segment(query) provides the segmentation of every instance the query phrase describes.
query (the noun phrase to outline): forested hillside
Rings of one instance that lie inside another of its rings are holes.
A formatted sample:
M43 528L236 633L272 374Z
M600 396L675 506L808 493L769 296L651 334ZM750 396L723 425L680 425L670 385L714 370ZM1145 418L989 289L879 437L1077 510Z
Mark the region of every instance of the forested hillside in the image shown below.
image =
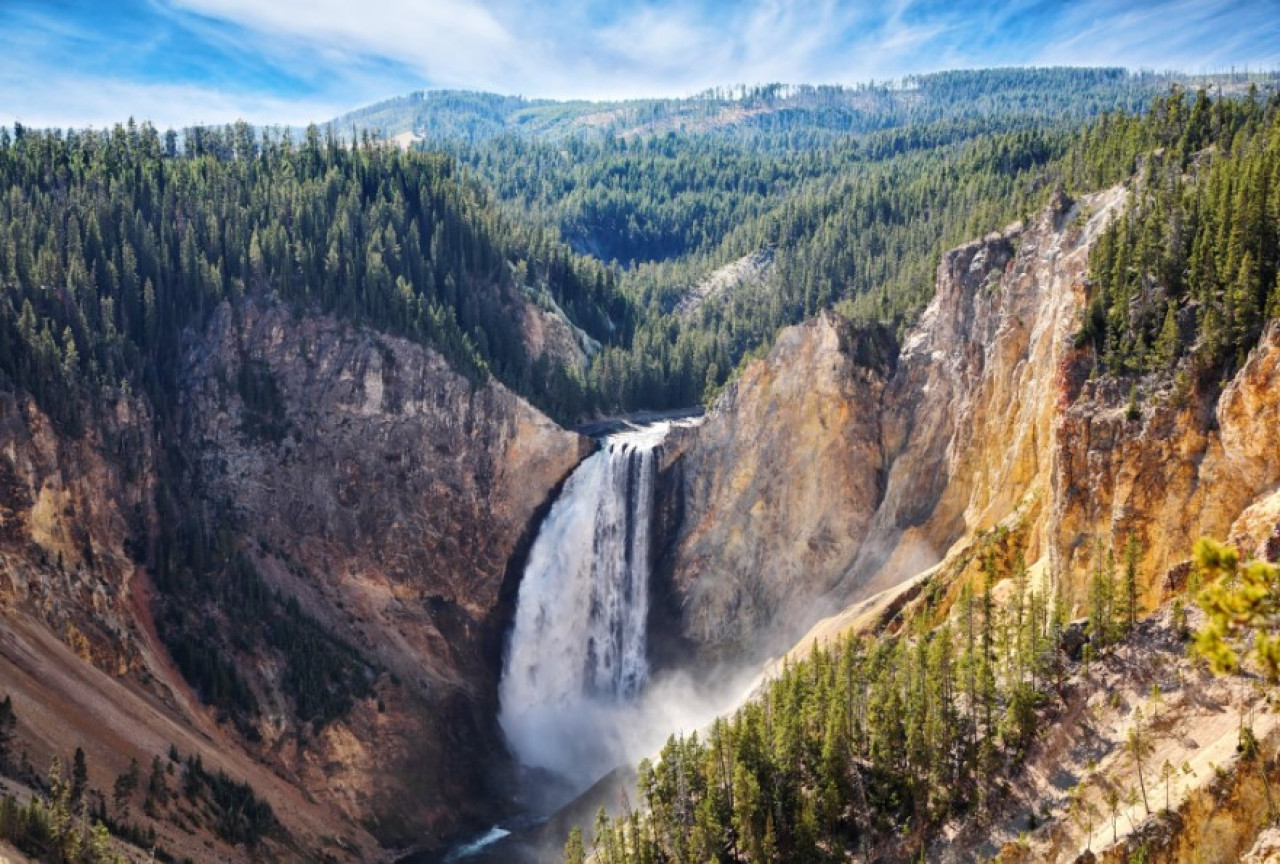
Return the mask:
M1202 90L1192 97L1179 92L1160 102L1147 122L1123 121L1131 130L1116 133L1139 141L1147 155L1141 164L1134 207L1103 236L1091 264L1097 287L1081 339L1092 341L1107 372L1118 375L1165 372L1191 354L1184 371L1199 376L1226 376L1240 365L1270 319L1280 314L1280 284L1276 280L1280 254L1280 139L1275 100L1266 107L1255 93L1241 101L1213 100Z
M7 190L0 215L6 230L0 250L0 273L7 289L0 310L0 366L63 421L73 421L80 391L126 383L149 394L160 407L168 402L180 339L219 302L261 292L426 342L441 350L462 372L478 377L491 372L555 413L571 417L581 406L577 390L562 398L569 372L561 359L528 356L514 306L523 295L546 298L595 339L623 338L629 309L613 288L613 272L542 237L533 238L495 212L482 189L460 177L455 161L446 156L405 152L368 141L350 148L312 132L296 144L287 134L259 133L247 126L188 130L179 149L176 135L132 124L106 132L48 133L17 129L0 137L0 181Z
M493 806L480 796L488 761L502 757L483 721L486 663L506 559L544 496L578 458L579 441L493 379L505 382L567 421L582 409L577 354L595 338L622 338L630 315L609 270L507 222L449 156L403 152L371 139L351 148L313 133L300 140L243 125L169 133L131 123L103 132L0 131L0 418L4 431L0 547L8 631L55 646L5 654L5 688L17 698L23 743L39 766L0 759L0 770L40 793L49 750L85 748L96 781L177 745L212 767L188 772L190 794L132 811L128 789L97 813L117 836L139 844L157 830L166 856L196 835L222 845L277 843L287 859L322 841L306 820L335 820L346 844L377 846L360 820L371 814L395 816L378 830L385 844L414 842L434 818L456 831L460 811L433 804L434 794ZM332 576L352 572L414 596L410 640L371 639L381 608L356 607ZM304 472L303 502L282 521L278 498L253 509L271 467ZM426 539L388 562L377 533L401 527L383 514L411 512ZM344 772L343 788L362 788L357 799L324 794L282 806L311 771ZM404 749L403 770L372 769L346 745L355 726L363 748L388 739ZM286 811L277 832L269 807L250 835L219 827L225 791L251 820L264 799ZM22 663L68 663L93 684L74 687ZM456 727L448 751L421 726L449 712ZM572 351L527 339L532 325L570 334ZM420 683L449 673L467 680L468 695ZM405 454L455 451L453 481L438 463ZM410 797L402 790L425 775L432 789ZM42 710L73 719L44 728ZM73 707L94 697L107 714ZM454 593L447 580L465 578L468 591Z
M838 303L847 315L900 328L921 309L932 287L933 269L942 250L1036 210L1056 184L1078 193L1119 181L1133 171L1135 157L1149 142L1131 139L1106 112L1144 109L1171 85L1165 76L1131 76L1107 70L1003 70L923 76L908 87L829 92L801 89L789 97L782 88L742 96L745 102L875 104L828 139L812 138L821 123L798 123L798 132L752 125L660 131L642 123L633 134L562 137L516 130L471 144L429 141L419 146L448 148L491 186L517 219L528 219L585 254L620 265L619 284L638 312L633 341L616 340L592 363L587 380L588 404L602 410L693 405L715 392L748 353L765 347L778 329ZM772 262L764 274L687 312L681 302L709 273L742 257L762 254ZM1229 94L1246 95L1247 83L1225 79L1215 83ZM723 110L725 96L710 94L702 108ZM1098 120L1083 135L1078 120L1091 116Z
M1056 649L1067 624L1065 606L1027 585L1024 533L1001 530L986 538L948 578L935 577L927 600L893 622L897 634L849 635L826 647L815 645L805 659L786 663L751 703L704 734L674 735L655 761L640 764L638 790L643 808L629 819L597 822L593 834L599 862L699 861L812 862L845 860L850 851L871 855L885 836L898 836L914 848L951 817L989 812L999 799L1001 779L1015 770L1042 727L1043 713L1067 672ZM992 599L997 582L1013 580L1012 603L1006 608ZM1112 621L1108 608L1106 626L1119 637L1134 625L1124 610ZM572 864L583 861L580 836L571 840L565 859Z
M5 284L0 365L66 420L74 413L74 388L128 382L156 396L172 383L142 379L169 371L180 333L223 299L263 291L428 342L473 376L491 373L566 421L596 411L693 405L722 384L745 355L767 343L776 330L838 303L852 316L899 326L922 307L940 250L1033 210L1056 182L1077 191L1120 179L1145 145L1173 134L1150 129L1139 142L1110 119L1082 137L1063 121L1148 100L1158 79L1112 72L1062 70L929 75L900 89L867 89L860 98L890 100L880 119L850 126L821 146L773 129L755 136L703 134L573 137L554 142L506 133L475 144L448 142L455 156L398 151L368 138L352 148L312 130L300 138L240 126L162 134L146 125L61 135L17 129L0 140L6 234L0 264ZM559 310L603 350L581 369L560 357L530 356L511 309L520 297ZM773 261L763 278L682 314L675 309L692 287L715 268L764 249ZM1189 137L1175 141L1183 165L1211 122L1215 132L1258 122L1230 105L1262 105L1204 96L1188 107ZM800 89L788 97L781 88L742 96L743 100L849 103L852 92ZM432 97L455 114L494 100ZM1270 250L1256 248L1248 263L1264 281ZM1163 215L1180 190L1154 193ZM986 108L956 113L964 99ZM1218 263L1238 278L1238 259Z
M803 150L878 130L945 121L1016 115L1024 120L1090 117L1108 109L1139 110L1170 84L1188 82L1190 76L1129 71L1118 68L1087 69L1063 67L964 70L909 76L899 81L874 81L852 86L763 84L716 87L687 98L562 102L459 91L418 92L363 108L333 120L330 125L340 133L366 128L388 137L409 133L431 142L480 144L506 133L530 139L566 140L579 135L594 137L710 132L720 137L744 139L767 149ZM1215 80L1228 86L1247 80L1248 75L1229 75Z

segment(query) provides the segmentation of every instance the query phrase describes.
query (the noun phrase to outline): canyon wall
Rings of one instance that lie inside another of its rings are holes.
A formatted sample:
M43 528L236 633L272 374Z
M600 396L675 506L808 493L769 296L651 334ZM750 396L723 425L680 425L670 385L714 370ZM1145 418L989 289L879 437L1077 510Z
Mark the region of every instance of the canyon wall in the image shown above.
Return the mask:
M672 482L662 491L676 501L658 512L679 512L678 525L666 524L659 534L676 541L659 555L658 582L674 584L677 594L676 627L696 645L728 645L727 660L736 657L743 642L774 627L780 612L803 619L838 581L870 527L876 501L883 495L884 469L878 410L886 372L892 363L892 342L885 334L857 334L830 312L807 324L783 332L768 360L750 365L728 388L701 426L673 431L664 452Z
M373 857L399 845L435 843L484 824L500 810L507 764L497 723L497 678L524 554L555 490L593 445L560 428L498 383L467 381L431 349L322 316L300 314L261 298L214 309L199 332L186 335L179 396L161 420L143 397L122 391L88 400L78 424L54 423L26 393L0 388L0 689L14 696L21 740L35 766L86 747L93 785L106 789L133 757L145 765L172 745L250 783L273 807L286 831L281 856ZM1158 602L1170 572L1200 534L1230 535L1254 554L1280 554L1280 326L1274 324L1230 381L1196 383L1165 370L1124 386L1095 374L1092 348L1076 346L1091 244L1128 197L1118 188L1074 202L1060 196L1034 220L949 251L940 261L935 298L902 339L825 314L782 333L768 356L745 367L698 427L675 431L662 448L656 492L653 659L660 666L684 665L693 657L741 663L780 651L817 620L935 565L982 530L1019 522L1032 572L1057 581L1080 604L1098 544L1118 550L1137 537L1146 604ZM294 606L370 671L370 692L329 723L302 722L285 686L286 664L278 648L241 639L225 610L210 623L262 709L247 725L220 718L179 674L152 617L161 602L150 576L167 519L155 502L167 495L249 561L272 595ZM244 858L248 853L160 821L162 843L196 857Z
M670 500L659 511L681 516L667 530L659 574L679 640L710 656L760 655L784 648L814 620L922 572L976 532L1022 520L1029 529L1027 559L1033 570L1060 580L1069 598L1082 604L1099 542L1120 556L1130 535L1141 543L1141 573L1147 605L1157 603L1169 568L1186 558L1195 539L1204 534L1226 537L1245 509L1252 515L1237 532L1252 551L1279 546L1280 501L1270 495L1280 480L1277 413L1280 407L1280 331L1274 324L1226 387L1185 385L1169 369L1138 380L1132 405L1128 386L1094 375L1094 352L1074 344L1085 298L1089 251L1101 231L1124 207L1128 192L1119 187L1073 202L1060 195L1036 219L947 252L939 265L935 297L903 339L900 355L865 347L875 338L830 314L783 332L770 355L750 365L724 393L702 426L683 435L668 471Z
M409 843L425 827L486 818L482 808L500 791L489 786L504 761L494 718L501 642L519 574L507 569L552 491L588 452L590 442L562 429L495 381L477 386L453 372L439 355L412 343L318 318L295 319L284 307L220 307L200 340L190 345L182 416L184 448L197 456L192 480L208 500L225 503L265 579L399 683L377 689L383 708L364 703L297 755L287 743L298 733L286 719L263 731L268 743L312 791L341 797L344 810L354 817L406 818L402 829L391 825L387 836ZM236 386L248 363L273 382L281 401L278 431L258 429Z
M261 301L215 309L202 332L187 334L179 401L168 423L156 424L145 399L124 394L86 409L81 429L58 429L24 393L0 393L0 557L6 637L0 641L0 691L13 693L21 739L38 769L84 745L93 784L106 789L133 756L144 766L172 745L250 783L272 805L298 856L370 857L380 846L429 845L495 819L506 762L495 715L502 635L511 615L520 559L557 485L590 450L589 440L565 431L498 383L465 380L434 351L404 340ZM152 619L158 593L147 575L155 551L157 483L253 564L268 589L318 624L324 638L355 652L374 677L368 697L324 725L300 721L284 685L285 661L231 616L208 621L262 710L249 724L231 723L203 703L175 667ZM173 851L201 845L160 820L161 844ZM203 837L219 855L238 860L248 854ZM41 718L78 717L85 722L40 723Z

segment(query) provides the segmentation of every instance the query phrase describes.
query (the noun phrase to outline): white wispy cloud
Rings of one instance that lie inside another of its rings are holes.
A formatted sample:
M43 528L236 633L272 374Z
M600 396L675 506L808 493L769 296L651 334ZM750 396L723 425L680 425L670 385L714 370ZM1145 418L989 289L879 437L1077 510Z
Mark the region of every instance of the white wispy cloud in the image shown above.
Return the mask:
M1172 0L1118 5L1100 0L1072 4L1056 22L1047 42L1032 61L1045 64L1121 65L1158 70L1176 69L1191 72L1219 72L1231 66L1280 67L1280 3L1275 0Z
M35 128L109 128L130 118L149 121L158 128L180 128L195 124L220 124L240 119L259 125L303 126L320 118L334 117L349 107L346 103L322 99L310 100L287 99L264 94L230 93L219 89L180 85L150 84L110 79L60 76L55 87L47 87L47 75L25 76L0 75L0 88L5 94L0 123L16 121Z
M173 6L209 17L234 22L263 37L262 47L272 51L271 39L297 40L324 53L312 62L340 62L351 56L380 57L399 62L442 84L493 87L509 83L510 75L522 68L521 43L485 4L471 0L310 0L303 4L254 0L172 0Z
M1280 68L1280 0L1010 0L962 5L942 0L546 0L178 0L116 0L114 24L132 14L146 19L143 25L103 29L101 0L67 0L56 15L40 0L0 0L0 112L36 125L102 124L133 114L163 124L236 119L296 123L319 119L415 88L452 87L556 98L614 98L688 94L714 85L769 82L850 83L942 69L1002 65L1120 65L1209 72L1233 66ZM181 65L186 47L200 49L189 66ZM94 10L77 19L64 10Z
M859 15L832 2L781 2L770 0L728 9L706 9L691 5L675 6L639 5L590 36L584 52L591 61L599 90L634 95L661 93L686 93L718 84L808 80L818 77L819 60L841 50L844 35Z

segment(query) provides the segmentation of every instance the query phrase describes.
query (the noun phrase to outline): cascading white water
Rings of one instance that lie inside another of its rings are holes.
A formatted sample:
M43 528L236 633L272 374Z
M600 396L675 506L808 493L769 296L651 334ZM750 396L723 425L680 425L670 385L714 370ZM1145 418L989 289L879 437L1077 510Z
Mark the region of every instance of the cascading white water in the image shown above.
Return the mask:
M500 689L501 723L514 752L524 764L548 769L575 783L587 783L626 760L621 719L647 681L646 634L648 603L650 525L656 467L655 452L671 424L656 425L607 437L600 450L582 463L570 477L537 533L522 581Z

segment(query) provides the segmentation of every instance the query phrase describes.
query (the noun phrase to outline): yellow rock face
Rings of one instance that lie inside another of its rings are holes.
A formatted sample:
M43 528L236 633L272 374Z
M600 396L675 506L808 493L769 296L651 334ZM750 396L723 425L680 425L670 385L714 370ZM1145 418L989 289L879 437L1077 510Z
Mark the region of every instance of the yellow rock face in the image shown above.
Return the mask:
M698 643L743 646L739 640L765 634L779 624L785 632L793 622L781 622L779 615L793 615L798 623L824 602L823 595L836 584L854 557L881 495L883 461L879 445L878 415L884 375L854 363L855 336L844 322L829 314L782 334L767 361L754 364L725 393L713 414L694 432L682 460L685 521L675 551L677 585L684 594L683 625Z
M1018 225L946 253L939 267L935 298L903 341L900 356L881 363L857 362L859 340L871 339L828 315L783 333L769 356L747 368L700 428L682 442L684 521L660 571L678 600L685 637L716 652L787 642L814 620L902 582L940 561L979 531L1020 520L1028 530L1027 563L1082 601L1099 541L1120 558L1130 535L1141 543L1140 572L1146 605L1158 602L1167 569L1186 558L1195 539L1205 533L1224 537L1252 503L1236 530L1260 551L1280 552L1275 488L1280 481L1280 326L1273 326L1222 394L1174 391L1172 384L1145 383L1132 419L1127 385L1093 377L1093 352L1073 345L1086 295L1089 250L1100 233L1125 205L1126 190L1120 187L1073 202L1060 198L1028 226Z
M1159 602L1167 569L1187 558L1198 536L1233 537L1247 545L1246 554L1269 554L1267 545L1279 522L1273 494L1280 477L1280 374L1280 329L1273 324L1239 373L1224 388L1215 405L1212 393L1192 394L1180 400L1168 389L1147 396L1138 419L1127 419L1126 396L1089 384L1057 421L1053 514L1049 526L1056 566L1082 598L1096 537L1120 551L1130 534L1137 537L1143 548L1142 571L1147 606Z

